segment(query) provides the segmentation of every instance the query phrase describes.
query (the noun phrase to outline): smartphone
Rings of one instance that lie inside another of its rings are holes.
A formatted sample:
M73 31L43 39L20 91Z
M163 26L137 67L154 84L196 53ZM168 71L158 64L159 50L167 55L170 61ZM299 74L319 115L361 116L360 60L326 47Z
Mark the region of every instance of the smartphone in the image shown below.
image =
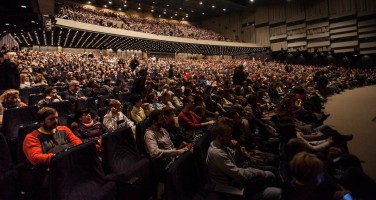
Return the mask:
M353 200L353 199L350 193L345 193L343 197L344 200Z

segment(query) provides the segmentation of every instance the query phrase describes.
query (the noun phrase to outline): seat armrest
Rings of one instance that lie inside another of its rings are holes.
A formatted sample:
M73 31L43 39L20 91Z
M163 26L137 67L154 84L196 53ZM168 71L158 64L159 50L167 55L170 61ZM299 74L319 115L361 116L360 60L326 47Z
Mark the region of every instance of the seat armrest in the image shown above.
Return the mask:
M210 184L206 184L205 186L205 190L214 192L219 193L225 194L233 196L243 197L244 195L244 188L239 189L239 188L231 186L219 185Z
M105 176L105 178L106 181L113 181L125 184L131 185L135 185L140 179L139 177L130 177L126 176L123 174L118 174L112 173Z

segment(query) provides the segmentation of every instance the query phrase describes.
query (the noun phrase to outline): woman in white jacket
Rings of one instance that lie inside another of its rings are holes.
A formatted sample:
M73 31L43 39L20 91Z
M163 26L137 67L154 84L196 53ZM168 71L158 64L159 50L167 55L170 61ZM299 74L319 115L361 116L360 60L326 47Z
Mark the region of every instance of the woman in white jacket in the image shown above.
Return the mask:
M135 131L135 126L134 122L127 118L122 112L122 105L120 101L114 99L110 99L108 105L108 111L106 115L104 116L103 123L109 131L113 131L121 127L125 127L124 126L133 128L132 129L134 133Z

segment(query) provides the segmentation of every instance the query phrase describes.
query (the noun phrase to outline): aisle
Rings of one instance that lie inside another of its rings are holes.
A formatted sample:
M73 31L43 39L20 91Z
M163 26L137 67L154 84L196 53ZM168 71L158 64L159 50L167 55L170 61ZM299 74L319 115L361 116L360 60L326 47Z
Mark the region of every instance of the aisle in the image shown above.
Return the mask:
M325 112L332 114L324 123L331 126L343 134L354 134L354 139L348 143L348 145L350 152L358 156L362 162L364 161L363 165L364 171L376 181L376 156L373 154L376 149L376 123L371 120L376 117L376 85L344 91L329 98L325 106L326 107Z

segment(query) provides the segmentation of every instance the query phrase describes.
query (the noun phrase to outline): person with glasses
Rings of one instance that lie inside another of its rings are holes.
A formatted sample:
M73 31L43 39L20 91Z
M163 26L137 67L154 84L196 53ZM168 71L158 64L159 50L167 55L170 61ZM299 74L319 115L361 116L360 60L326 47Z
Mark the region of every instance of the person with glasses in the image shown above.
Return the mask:
M49 87L44 90L45 98L39 101L38 103L38 107L40 108L48 104L49 103L54 102L58 102L62 101L62 99L57 93L57 92L56 88L52 87Z

